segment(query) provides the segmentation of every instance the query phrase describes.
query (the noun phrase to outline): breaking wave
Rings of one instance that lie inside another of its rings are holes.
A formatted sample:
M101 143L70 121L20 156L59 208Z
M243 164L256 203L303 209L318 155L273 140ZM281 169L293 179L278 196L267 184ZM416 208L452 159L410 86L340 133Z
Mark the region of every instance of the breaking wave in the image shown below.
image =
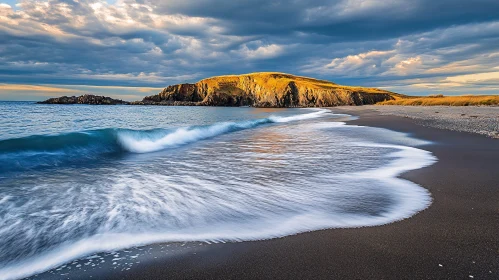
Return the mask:
M148 153L176 147L215 137L224 134L257 127L265 124L276 123L282 123L317 118L328 114L329 110L319 110L311 113L301 114L289 117L270 116L269 118L238 122L223 122L205 126L187 127L172 129L139 130L119 129L105 129L76 132L54 135L37 135L21 138L0 141L0 171L25 170L40 167L55 167L65 164L71 164L72 162L93 161L112 156L117 156L124 153Z

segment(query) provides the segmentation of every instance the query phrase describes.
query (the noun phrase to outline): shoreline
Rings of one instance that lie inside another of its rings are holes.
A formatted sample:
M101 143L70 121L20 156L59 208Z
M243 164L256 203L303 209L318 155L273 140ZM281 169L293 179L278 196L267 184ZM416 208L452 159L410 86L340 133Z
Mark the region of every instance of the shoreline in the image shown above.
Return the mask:
M421 147L432 152L440 160L432 166L408 172L399 177L417 183L431 192L434 201L430 207L410 218L383 226L349 229L330 229L298 234L276 239L235 243L222 243L191 247L166 256L159 252L160 244L146 246L158 251L154 258L123 271L109 271L101 277L108 279L225 279L229 278L246 279L262 278L295 279L313 278L318 279L344 278L399 279L413 278L420 279L465 279L471 276L481 279L496 279L499 275L499 246L497 210L498 189L493 189L499 178L494 174L496 161L499 156L499 144L496 140L472 134L444 130L416 125L413 120L394 116L382 116L377 113L357 106L352 110L346 111L341 108L331 108L332 112L352 114L361 118L346 123L382 127L411 134L412 137L431 141L435 144ZM49 279L50 275L43 273L41 279ZM84 279L84 275L70 275Z

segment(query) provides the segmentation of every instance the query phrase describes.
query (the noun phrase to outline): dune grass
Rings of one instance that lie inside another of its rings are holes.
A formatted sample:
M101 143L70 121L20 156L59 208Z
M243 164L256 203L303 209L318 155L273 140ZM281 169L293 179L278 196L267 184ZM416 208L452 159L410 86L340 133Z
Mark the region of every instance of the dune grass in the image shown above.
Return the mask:
M411 97L407 96L393 100L386 101L375 104L378 105L393 105L416 106L482 106L499 105L499 95L484 96L474 95L455 96L451 96L435 95L436 96L416 97Z

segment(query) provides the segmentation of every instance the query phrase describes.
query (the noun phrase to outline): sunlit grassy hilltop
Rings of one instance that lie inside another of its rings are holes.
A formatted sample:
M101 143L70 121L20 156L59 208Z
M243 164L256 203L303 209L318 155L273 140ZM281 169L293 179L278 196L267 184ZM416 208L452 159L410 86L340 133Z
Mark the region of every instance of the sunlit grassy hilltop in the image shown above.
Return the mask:
M151 104L165 104L179 102L193 102L197 105L230 106L283 107L320 107L346 105L374 104L378 102L404 97L403 96L389 91L373 88L356 87L339 85L329 81L274 72L262 72L249 74L220 76L204 79L194 84L182 84L170 86L157 95L147 97L140 103Z

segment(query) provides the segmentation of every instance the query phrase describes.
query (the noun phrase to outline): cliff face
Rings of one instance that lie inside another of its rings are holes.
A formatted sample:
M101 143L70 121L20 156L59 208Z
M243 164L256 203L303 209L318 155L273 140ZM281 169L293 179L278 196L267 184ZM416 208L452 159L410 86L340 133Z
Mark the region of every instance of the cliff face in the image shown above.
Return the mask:
M145 97L142 101L131 103L135 104L170 105L231 106L280 107L320 107L346 105L355 105L372 104L383 101L392 100L402 95L374 88L351 87L338 85L332 82L280 73L254 73L252 74L214 77L205 79L193 84L182 84L169 86L157 95Z
M101 105L125 105L130 103L125 101L103 96L90 95L82 95L77 97L75 96L68 97L64 96L56 98L51 98L45 101L37 102L39 104L78 104Z

